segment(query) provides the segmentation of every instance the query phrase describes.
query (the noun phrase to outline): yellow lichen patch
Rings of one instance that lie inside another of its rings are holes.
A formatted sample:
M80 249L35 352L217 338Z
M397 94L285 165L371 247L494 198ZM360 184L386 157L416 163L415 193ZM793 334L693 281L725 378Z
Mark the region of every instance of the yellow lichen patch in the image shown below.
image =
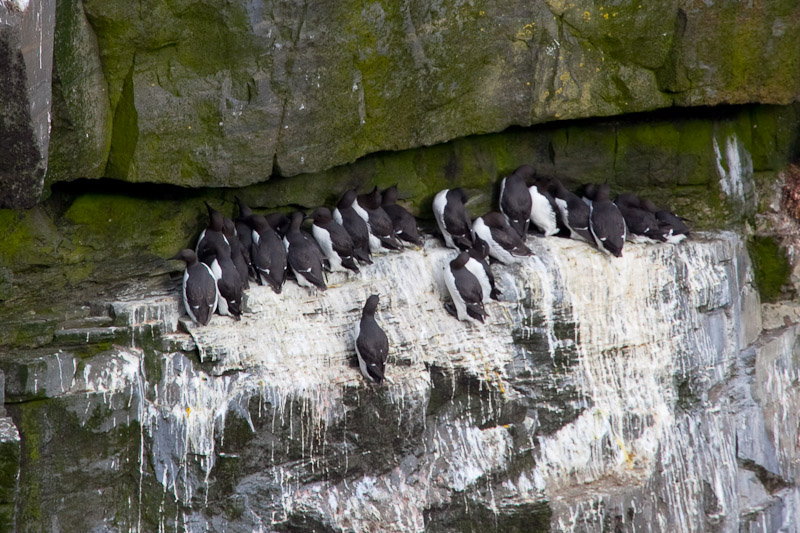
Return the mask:
M588 11L584 11L582 15L582 18L587 22L591 20L591 13Z
M187 406L186 411L187 418L189 416L191 412L191 408Z

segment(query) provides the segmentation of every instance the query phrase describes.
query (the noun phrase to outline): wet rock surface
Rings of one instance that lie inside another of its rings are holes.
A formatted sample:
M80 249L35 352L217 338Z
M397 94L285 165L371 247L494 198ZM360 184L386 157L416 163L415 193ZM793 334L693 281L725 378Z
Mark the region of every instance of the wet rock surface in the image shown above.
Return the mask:
M53 40L55 28L55 0L16 0L0 2L0 70L3 74L0 84L0 169L0 208L29 208L37 202L42 192L47 165L50 134L51 89L53 57Z
M704 234L678 246L630 245L614 262L583 244L556 239L528 239L535 255L518 266L494 266L504 301L489 304L490 319L482 327L458 322L443 309L446 292L439 272L453 254L430 238L423 249L381 256L359 276L331 275L326 293L312 293L291 283L279 297L263 286L249 289L241 323L217 316L203 329L182 319L176 282L147 291L141 285L57 325L53 343L0 358L6 377L6 406L22 437L16 528L31 532L56 522L62 530L135 530L294 531L298 530L563 531L640 530L730 531L773 530L797 519L797 426L791 422L798 398L795 324L761 332L760 307L744 245L734 233ZM389 384L378 387L366 383L359 373L352 344L353 326L369 293L382 295L377 317L390 339Z

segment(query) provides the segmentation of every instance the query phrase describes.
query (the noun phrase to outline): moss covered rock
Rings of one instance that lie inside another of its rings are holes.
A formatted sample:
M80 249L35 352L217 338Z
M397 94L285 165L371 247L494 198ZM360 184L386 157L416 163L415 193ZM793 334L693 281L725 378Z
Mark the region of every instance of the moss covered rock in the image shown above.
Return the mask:
M178 2L142 5L116 0L82 0L97 39L114 123L106 175L127 181L171 183L187 186L243 186L268 180L272 175L291 176L325 171L374 153L432 145L463 137L558 120L615 115L679 105L689 106L752 102L784 104L796 99L800 82L800 53L795 42L800 16L794 3L772 3L750 7L698 4L675 0L654 4L607 4L585 1L436 3L388 2L323 2L312 9L294 2ZM62 40L56 54L56 72L64 71L75 41ZM100 135L83 141L82 152L96 154L104 150ZM82 28L76 15L58 23ZM56 167L67 165L64 154L53 153ZM74 123L91 122L75 114ZM91 92L85 78L81 90ZM77 104L68 111L80 115Z

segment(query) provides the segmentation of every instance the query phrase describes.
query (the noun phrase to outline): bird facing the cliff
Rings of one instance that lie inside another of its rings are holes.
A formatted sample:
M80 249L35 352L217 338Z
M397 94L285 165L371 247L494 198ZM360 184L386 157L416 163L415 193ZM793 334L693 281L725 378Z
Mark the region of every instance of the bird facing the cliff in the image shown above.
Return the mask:
M524 238L527 232L531 211L532 199L526 181L535 177L535 170L529 165L521 165L513 173L502 180L499 202L499 208L511 228L515 230L520 237Z
M375 319L375 314L379 301L379 296L372 294L367 300L364 306L361 320L357 323L355 331L355 347L362 375L369 381L379 384L384 380L385 366L388 354L388 338Z
M397 204L398 194L397 186L393 186L384 190L382 194L382 206L384 210L390 218L398 238L410 243L421 246L422 242L415 217L408 212L405 208Z
M624 217L618 207L610 201L610 187L606 184L601 184L596 186L591 198L592 202L590 206L590 229L598 248L604 253L618 257L622 257L622 250L627 233Z
M354 189L350 189L343 194L333 212L333 217L336 222L344 227L352 239L354 247L354 255L360 263L372 264L370 253L370 237L369 228L366 222L355 210L354 205L356 202L357 195Z
M250 254L256 280L260 284L266 283L277 293L281 293L286 278L287 264L287 253L281 238L263 215L252 214L245 219L251 230L251 250Z
M288 264L294 273L299 285L311 288L315 287L324 292L327 288L324 277L322 262L322 253L318 245L300 229L305 216L300 212L294 212L291 217L291 223L283 241L286 249Z
M382 197L376 186L370 193L357 196L357 201L352 205L357 213L364 219L368 226L370 234L370 248L373 253L379 252L384 248L395 250L402 249L402 245L396 235L391 219L382 207Z
M219 295L215 278L208 265L198 261L196 254L190 249L183 249L169 260L180 260L186 263L182 284L184 306L191 319L199 325L207 325L211 317L217 308Z
M549 191L554 198L559 210L560 217L563 223L569 230L571 239L583 241L589 243L593 243L594 239L589 228L590 208L580 197L565 188L563 184L559 180L554 178L551 182Z
M533 230L545 236L552 236L558 234L560 230L559 224L560 220L558 208L553 197L549 191L551 180L549 178L541 176L536 178L535 183L528 188L531 199L531 210L529 218Z

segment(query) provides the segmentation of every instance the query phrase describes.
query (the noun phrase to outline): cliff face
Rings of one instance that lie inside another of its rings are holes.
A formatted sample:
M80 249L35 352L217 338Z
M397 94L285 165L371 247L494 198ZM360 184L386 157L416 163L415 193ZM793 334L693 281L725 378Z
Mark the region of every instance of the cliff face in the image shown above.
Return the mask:
M47 184L83 177L110 177L133 182L168 183L192 187L239 187L265 181L274 175L287 176L324 172L370 154L433 145L467 136L561 120L621 115L666 108L752 103L785 105L797 100L800 83L800 58L794 38L800 28L800 12L795 2L720 3L674 0L658 3L530 2L318 2L313 5L293 1L165 2L158 4L112 0L34 0L9 4L0 15L0 26L10 54L0 58L19 83L2 97L22 145L3 144L3 160L36 142L26 164L3 171L4 184L21 189L18 195L1 200L6 207L29 206L39 196L47 169ZM39 53L18 58L19 33L23 49Z
M676 246L632 245L614 262L578 242L532 239L535 256L514 267L495 267L504 301L489 305L490 320L482 327L458 322L444 311L445 291L440 271L453 254L431 239L422 250L382 256L352 279L332 278L329 291L317 295L290 284L280 297L262 286L250 289L242 322L216 316L208 327L176 331L180 312L177 292L110 302L110 318L83 318L56 332L58 349L44 347L16 361L5 361L7 405L25 435L16 527L32 532L56 522L62 530L262 530L599 531L604 529L678 531L792 531L798 519L797 424L792 420L799 403L794 325L762 330L761 309L745 249L736 234L716 232ZM354 360L353 329L367 294L382 295L377 317L390 339L389 384L377 387L364 382Z
M800 9L795 2L719 2L599 3L547 1L316 2L246 1L0 0L0 88L0 207L34 207L0 214L0 529L22 531L602 531L795 532L800 522L798 306L791 300L800 286L798 216L782 199L800 197L800 170L782 172L797 158L800 117ZM258 286L249 290L241 323L217 316L203 329L182 321L178 274L163 259L192 244L205 222L202 199L230 214L237 195L259 210L332 205L346 188L398 185L404 200L425 226L432 196L444 187L465 186L474 216L495 205L497 179L527 162L573 186L592 180L645 195L693 219L694 239L677 246L627 245L622 259L612 261L580 243L530 238L535 256L514 267L494 266L504 301L489 304L486 325L461 324L446 313L441 269L454 255L429 236L423 249L381 256L358 277L331 276L329 291L316 295L290 284L280 297ZM389 383L377 388L363 381L356 365L352 335L364 301L371 292L382 296L377 317L390 338Z

